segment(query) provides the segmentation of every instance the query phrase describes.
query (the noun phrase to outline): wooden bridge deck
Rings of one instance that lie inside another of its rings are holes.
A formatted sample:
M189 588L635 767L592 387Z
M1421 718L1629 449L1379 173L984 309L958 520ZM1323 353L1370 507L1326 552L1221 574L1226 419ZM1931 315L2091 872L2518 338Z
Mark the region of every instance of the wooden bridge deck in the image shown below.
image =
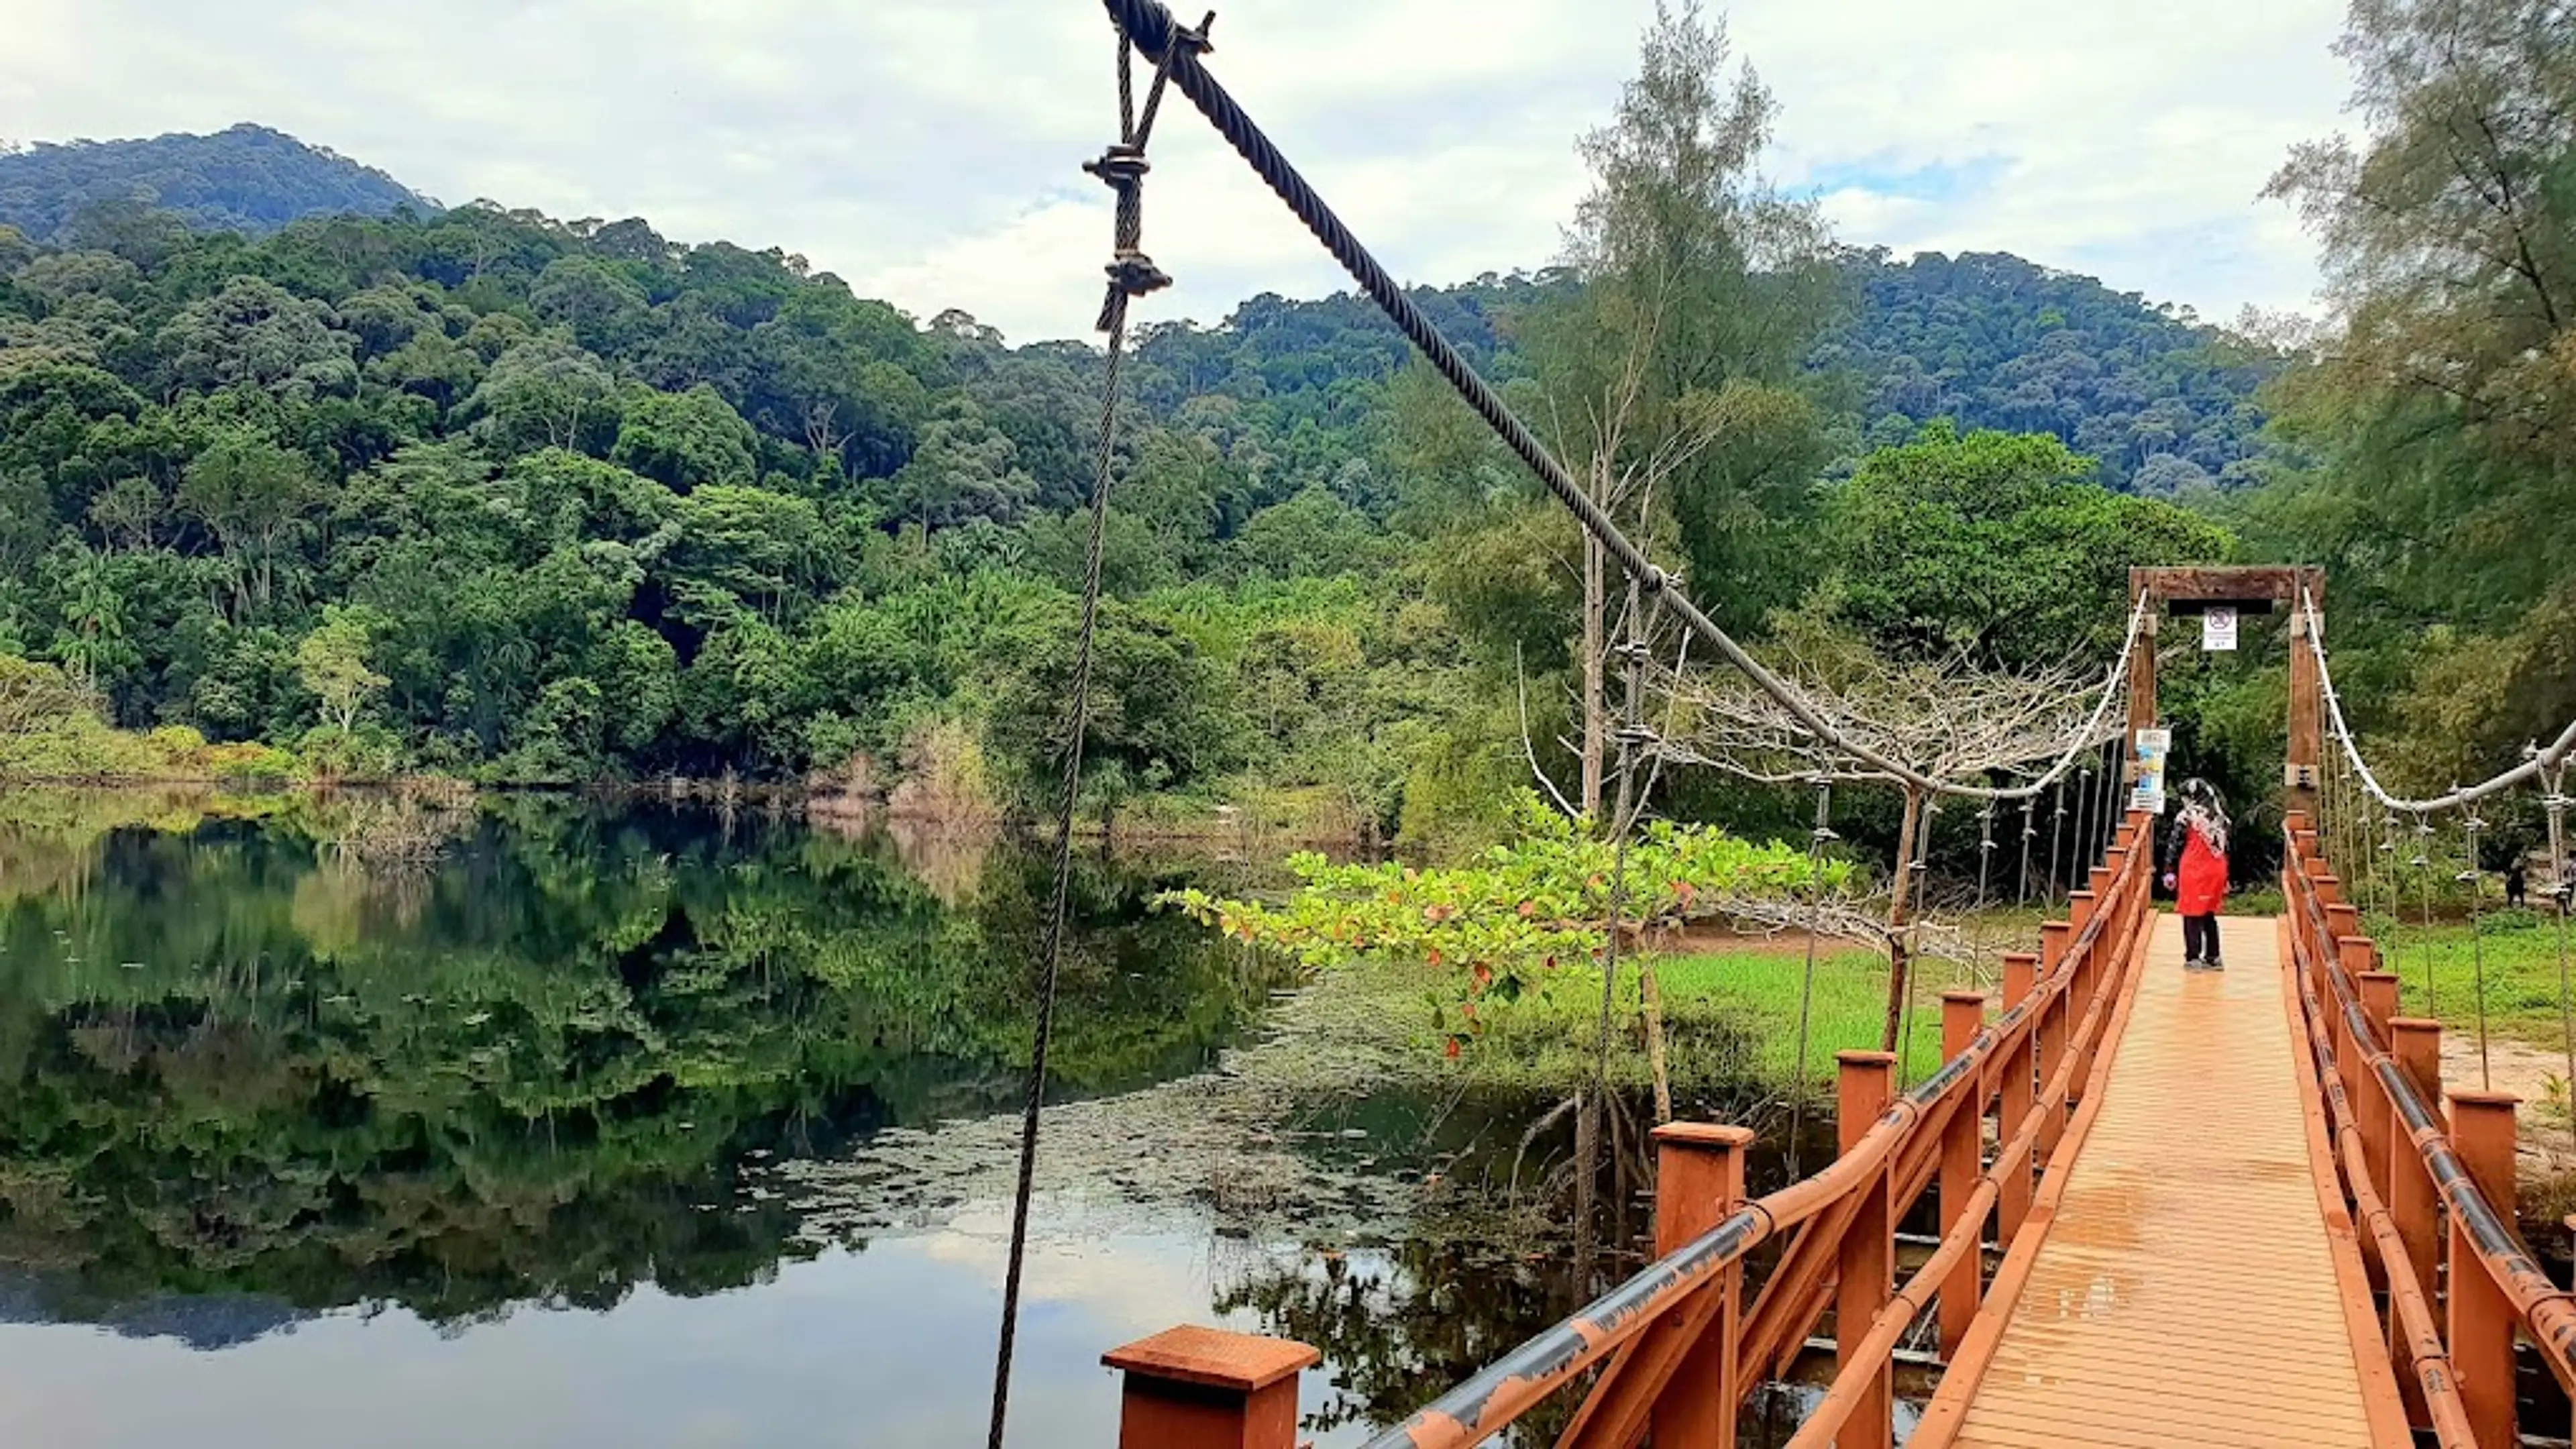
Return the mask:
M2148 959L2095 1116L2017 1289L2008 1261L1988 1315L2006 1311L1992 1358L1972 1388L1957 1444L2012 1449L2091 1444L2136 1449L2185 1443L2253 1449L2405 1445L2395 1386L2374 1328L2348 1219L2318 1186L2326 1142L2309 1109L2315 1089L2299 1073L2293 1004L2272 919L2223 919L2224 973L2186 973L2178 918L2156 920Z

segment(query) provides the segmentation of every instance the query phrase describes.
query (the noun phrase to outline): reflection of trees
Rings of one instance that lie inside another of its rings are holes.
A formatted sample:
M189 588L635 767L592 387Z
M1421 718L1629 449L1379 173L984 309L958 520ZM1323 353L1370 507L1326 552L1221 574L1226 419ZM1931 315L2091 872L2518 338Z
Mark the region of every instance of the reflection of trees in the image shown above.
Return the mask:
M501 1312L522 1301L604 1306L647 1279L684 1294L752 1282L790 1252L796 1223L785 1205L742 1190L750 1163L832 1150L886 1123L985 1110L1015 1098L1031 1035L1028 969L1043 871L1008 851L996 854L970 909L953 912L896 867L885 847L744 819L727 842L684 814L612 815L542 800L508 799L412 886L389 898L285 830L219 824L190 834L123 831L70 846L83 854L41 891L0 902L0 1262L46 1271L67 1313L96 1314L157 1291L266 1293L303 1307L392 1300L443 1323ZM1199 1065L1226 1041L1256 995L1185 922L1145 915L1143 900L1170 881L1085 871L1054 1061L1068 1094L1118 1090ZM0 830L0 859L41 857L44 834Z
M1315 1250L1296 1262L1267 1265L1218 1295L1218 1312L1253 1312L1262 1331L1315 1345L1334 1367L1331 1395L1303 1426L1320 1433L1352 1424L1383 1425L1399 1422L1444 1387L1474 1373L1574 1307L1561 1258L1538 1260L1462 1235L1418 1234L1385 1252L1353 1253ZM1554 1401L1527 1416L1522 1434L1529 1442L1550 1442L1573 1405Z

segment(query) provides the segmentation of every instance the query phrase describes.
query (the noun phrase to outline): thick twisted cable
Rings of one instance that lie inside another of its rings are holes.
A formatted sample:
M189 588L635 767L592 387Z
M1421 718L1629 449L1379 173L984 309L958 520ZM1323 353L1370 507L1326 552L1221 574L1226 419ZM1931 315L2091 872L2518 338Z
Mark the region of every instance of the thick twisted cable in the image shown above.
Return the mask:
M1359 284L1366 294L1632 579L1825 744L1899 781L1938 795L1975 799L2017 799L2040 792L2064 774L2078 754L2098 741L2102 718L2122 680L2146 609L2143 598L2131 616L2129 636L2084 736L2042 776L2018 786L1990 787L1943 781L1898 762L1842 733L1703 612L1593 500L1446 338L1209 71L1190 44L1173 44L1180 28L1160 0L1102 0L1112 19L1146 55L1167 66L1173 85L1179 88Z
M2359 752L2332 680L2313 596L2303 588L2301 598L2309 647L2314 655L2332 729L2348 761L2371 796L2387 809L2422 815L2459 808L2542 777L2576 756L2576 721L2572 721L2550 746L2537 750L2519 766L2484 781L2426 800L2399 799L2386 789Z

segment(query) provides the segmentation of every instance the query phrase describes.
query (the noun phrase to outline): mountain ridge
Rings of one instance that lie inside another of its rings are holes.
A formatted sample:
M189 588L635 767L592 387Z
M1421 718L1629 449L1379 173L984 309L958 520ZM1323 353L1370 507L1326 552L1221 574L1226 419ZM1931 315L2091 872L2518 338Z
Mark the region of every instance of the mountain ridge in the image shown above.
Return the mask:
M2170 497L2247 483L2260 453L2262 366L2219 354L2224 333L2183 309L2006 252L1918 252L1900 262L1888 247L1842 247L1853 306L1814 354L1815 369L1847 378L1839 451L1846 459L1906 438L1938 417L1965 427L2050 433L2100 464L2104 482L2121 489ZM443 209L384 171L248 121L214 134L43 144L0 155L0 222L56 249L98 244L81 230L100 204L142 204L174 214L194 230L233 230L258 238L305 218ZM1407 348L1355 291L1298 300L1267 292L1245 299L1214 324L1184 318L1153 325L1139 340L1166 365L1157 410L1170 416L1195 396L1226 394L1271 417L1280 438L1305 428L1335 437L1365 425L1375 387L1406 362ZM1574 282L1563 269L1540 267L1411 291L1478 364L1507 377L1514 371L1510 314ZM931 330L972 321L953 310L929 321Z
M346 214L384 217L403 207L434 213L443 207L379 169L257 122L242 122L215 133L170 132L156 137L33 143L0 154L0 221L40 244L61 245L77 240L75 225L90 208L128 202L175 214L196 230L231 230L261 237L304 217Z

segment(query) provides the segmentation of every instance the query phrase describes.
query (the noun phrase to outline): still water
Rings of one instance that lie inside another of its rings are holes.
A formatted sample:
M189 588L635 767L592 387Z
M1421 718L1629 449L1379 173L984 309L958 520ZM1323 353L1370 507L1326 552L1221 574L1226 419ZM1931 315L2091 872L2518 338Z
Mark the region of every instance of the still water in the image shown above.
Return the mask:
M0 798L0 1443L78 1449L321 1449L325 1446L955 1446L982 1442L1007 1229L1013 1119L1032 1033L1030 963L1046 871L1009 847L815 829L789 817L505 796L450 815L380 801L69 795ZM1535 1105L1381 1096L1296 1108L1231 1088L1226 1053L1262 1036L1280 981L1149 902L1179 883L1240 881L1222 861L1085 861L1054 1055L1056 1088L1014 1391L1015 1446L1113 1444L1117 1393L1101 1351L1182 1321L1219 1322L1319 1343L1331 1362L1305 1379L1309 1432L1343 1445L1566 1310L1573 1296L1556 1259L1443 1193L1442 1176L1517 1140Z

